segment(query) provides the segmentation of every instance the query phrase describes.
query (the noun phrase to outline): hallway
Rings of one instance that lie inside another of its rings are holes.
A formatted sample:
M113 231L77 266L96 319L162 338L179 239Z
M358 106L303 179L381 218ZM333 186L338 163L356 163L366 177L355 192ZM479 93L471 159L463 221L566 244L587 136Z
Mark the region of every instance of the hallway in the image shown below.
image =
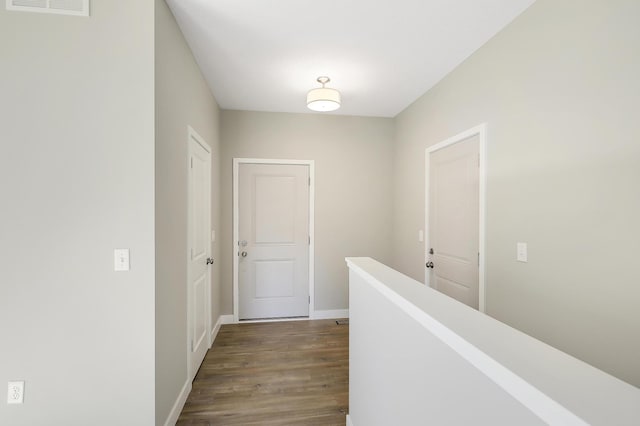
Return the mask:
M229 325L222 326L212 348L207 354L193 384L193 389L178 420L178 425L344 425L348 406L348 363L349 325L337 325L335 320L315 321L299 321Z

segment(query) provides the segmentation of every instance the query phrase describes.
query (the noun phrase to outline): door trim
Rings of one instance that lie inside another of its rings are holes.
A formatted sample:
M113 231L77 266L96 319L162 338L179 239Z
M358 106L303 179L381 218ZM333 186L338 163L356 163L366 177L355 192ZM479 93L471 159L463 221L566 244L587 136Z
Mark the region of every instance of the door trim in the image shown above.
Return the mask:
M187 340L186 344L187 350L187 365L188 377L190 382L194 380L197 370L193 372L192 363L192 353L193 339L192 332L193 326L192 297L190 263L190 247L191 241L190 230L192 213L191 202L191 169L190 162L193 152L191 141L192 139L202 147L209 155L210 164L209 175L210 188L209 201L209 212L211 213L212 190L211 181L213 162L212 153L212 149L196 131L191 126L187 126L187 160L186 164L187 170L187 248L186 252L187 268ZM211 268L209 266L206 273L205 302L206 318L205 322L206 332L207 347L210 348L212 344L210 331L212 326L211 311ZM210 237L212 225L210 213L208 221L206 228ZM209 257L212 253L211 242L209 245Z
M309 191L309 234L310 238L309 251L309 294L310 298L309 303L309 319L314 318L315 314L314 268L315 260L315 242L314 227L315 219L314 215L315 183L314 160L270 159L244 158L233 158L233 234L231 252L233 260L233 319L234 323L239 323L239 281L238 277L239 265L239 259L237 254L239 238L239 169L241 164L259 164L282 165L307 165L309 169L310 184Z
M479 140L479 245L478 249L479 255L479 311L484 313L486 309L486 282L485 278L486 246L486 159L487 124L483 123L458 134L441 142L426 148L425 153L425 223L425 238L424 255L423 259L427 259L429 254L428 250L430 246L429 220L428 216L429 212L430 188L430 154L449 146L466 140L474 136L478 136ZM430 272L425 267L425 285L428 281L427 276Z

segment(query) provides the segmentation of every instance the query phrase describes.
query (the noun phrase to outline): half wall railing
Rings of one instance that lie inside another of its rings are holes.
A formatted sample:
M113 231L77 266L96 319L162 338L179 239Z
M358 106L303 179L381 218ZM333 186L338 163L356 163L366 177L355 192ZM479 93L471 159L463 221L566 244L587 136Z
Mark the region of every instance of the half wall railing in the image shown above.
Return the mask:
M427 425L605 425L640 425L640 390L577 359L450 298L370 258L348 258L349 275L350 341L349 408L348 425L356 426Z

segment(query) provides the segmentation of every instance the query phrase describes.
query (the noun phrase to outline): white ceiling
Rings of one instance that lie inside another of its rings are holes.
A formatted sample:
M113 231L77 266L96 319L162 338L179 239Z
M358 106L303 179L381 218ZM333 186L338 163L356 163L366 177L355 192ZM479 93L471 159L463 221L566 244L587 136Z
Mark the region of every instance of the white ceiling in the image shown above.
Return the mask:
M332 81L326 86L338 89L342 95L342 107L333 114L394 117L434 85L536 0L291 0L167 0L220 107L226 109L283 112L310 112L305 105L307 91L320 85L315 81L318 76L327 75Z

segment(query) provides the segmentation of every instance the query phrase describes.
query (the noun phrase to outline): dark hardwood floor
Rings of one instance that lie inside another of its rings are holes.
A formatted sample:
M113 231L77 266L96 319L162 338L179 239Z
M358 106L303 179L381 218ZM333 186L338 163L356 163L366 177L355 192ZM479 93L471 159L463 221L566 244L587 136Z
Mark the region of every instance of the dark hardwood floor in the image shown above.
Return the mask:
M345 417L348 410L348 325L337 325L335 320L323 320L229 325L222 326L212 348L206 356L193 384L193 389L178 420L178 425L315 425L322 426L345 425Z

